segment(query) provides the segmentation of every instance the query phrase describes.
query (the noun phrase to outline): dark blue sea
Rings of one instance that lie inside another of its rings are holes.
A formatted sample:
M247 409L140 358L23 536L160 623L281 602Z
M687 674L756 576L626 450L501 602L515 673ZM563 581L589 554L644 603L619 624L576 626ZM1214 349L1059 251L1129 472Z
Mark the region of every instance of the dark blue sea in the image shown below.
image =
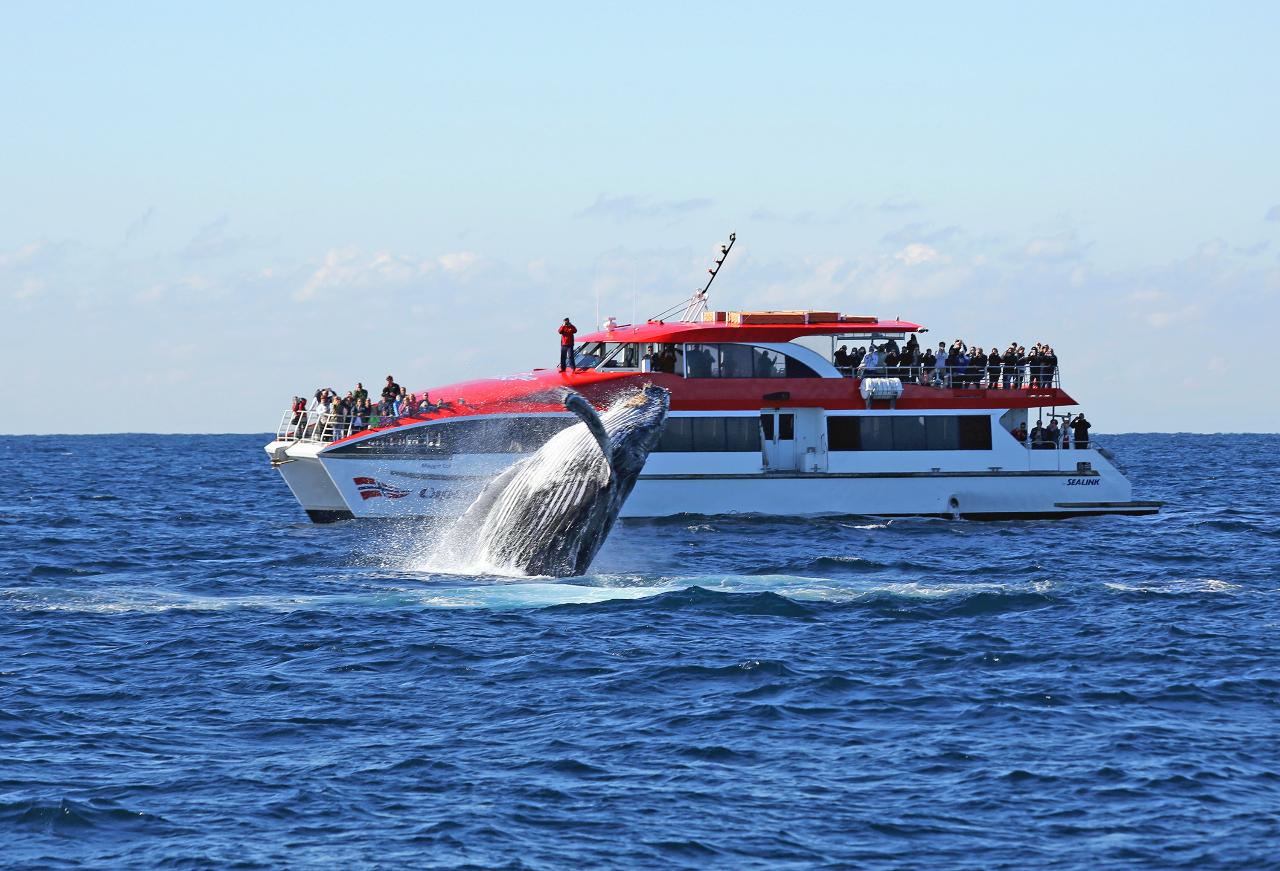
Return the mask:
M1159 517L1003 522L686 518L619 524L587 578L563 582L435 575L417 569L432 543L414 526L310 525L260 450L267 436L123 436L0 438L5 485L0 501L0 865L7 868L1054 868L1280 868L1280 436L1104 435L1135 486L1135 498L1168 501Z

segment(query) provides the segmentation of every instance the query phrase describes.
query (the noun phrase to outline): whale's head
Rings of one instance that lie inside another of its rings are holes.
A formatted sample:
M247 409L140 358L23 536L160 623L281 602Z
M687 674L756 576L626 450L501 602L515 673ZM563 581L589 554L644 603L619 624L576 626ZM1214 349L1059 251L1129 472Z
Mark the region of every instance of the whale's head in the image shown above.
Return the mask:
M656 446L662 435L670 405L670 391L650 383L618 398L600 418L608 437L614 477L629 484L638 476L650 453Z

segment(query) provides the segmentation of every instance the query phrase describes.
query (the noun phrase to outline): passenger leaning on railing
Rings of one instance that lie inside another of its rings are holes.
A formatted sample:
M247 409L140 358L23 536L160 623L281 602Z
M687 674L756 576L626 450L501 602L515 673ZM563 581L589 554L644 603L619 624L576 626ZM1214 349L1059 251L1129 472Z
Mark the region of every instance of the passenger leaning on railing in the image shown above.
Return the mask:
M291 425L294 429L295 434L298 434L299 428L305 425L307 417L307 403L305 397L299 396L294 396L291 409L292 412Z

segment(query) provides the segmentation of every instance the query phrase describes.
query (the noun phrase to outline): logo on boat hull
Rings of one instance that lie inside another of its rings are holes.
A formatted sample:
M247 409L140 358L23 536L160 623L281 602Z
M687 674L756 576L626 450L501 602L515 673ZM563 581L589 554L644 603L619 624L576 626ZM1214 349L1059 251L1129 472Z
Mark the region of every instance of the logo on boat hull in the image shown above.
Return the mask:
M363 500L380 497L385 497L391 499L398 499L409 495L410 491L398 488L369 477L356 477L352 479Z

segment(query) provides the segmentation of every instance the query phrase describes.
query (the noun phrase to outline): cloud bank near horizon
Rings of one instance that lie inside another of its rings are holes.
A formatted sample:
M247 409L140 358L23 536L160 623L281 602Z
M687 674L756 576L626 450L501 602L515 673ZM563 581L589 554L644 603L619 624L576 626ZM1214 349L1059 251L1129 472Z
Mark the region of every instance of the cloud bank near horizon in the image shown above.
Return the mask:
M59 380L98 400L88 416L80 403L54 403L15 431L255 431L268 427L289 396L322 385L343 386L389 371L418 388L550 364L555 325L565 312L587 328L600 313L641 320L686 296L714 255L715 247L648 248L617 246L578 257L512 257L500 249L412 251L346 245L286 260L254 245L216 245L193 259L190 242L138 259L69 239L32 241L0 253L0 301L20 336L44 336L4 362L16 390L38 396L69 346L59 337L69 323L85 325L74 339L78 354L92 364ZM1093 241L1074 230L1004 237L919 220L865 233L869 241L853 250L772 250L768 233L739 233L739 244L713 291L715 306L737 308L825 308L917 320L941 340L959 337L978 345L1049 341L1063 358L1065 384L1112 430L1275 430L1280 423L1273 409L1236 400L1270 390L1266 367L1241 367L1237 347L1261 347L1269 339L1256 313L1274 306L1280 291L1280 259L1268 241L1244 246L1213 238L1165 262L1115 269L1093 259ZM202 226L192 239L239 238L230 221L218 217ZM1237 337L1228 344L1210 340L1225 328Z

